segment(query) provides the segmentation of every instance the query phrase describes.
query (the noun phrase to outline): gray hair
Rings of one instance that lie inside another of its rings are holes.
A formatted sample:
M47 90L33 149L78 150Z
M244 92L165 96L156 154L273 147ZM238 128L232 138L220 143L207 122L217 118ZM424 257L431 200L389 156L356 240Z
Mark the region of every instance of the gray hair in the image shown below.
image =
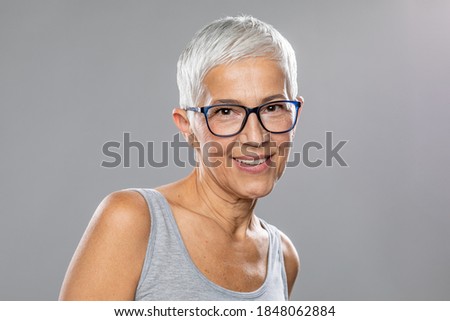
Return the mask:
M240 16L236 17L227 17L214 21L196 33L194 37L188 44L180 56L177 65L177 81L180 94L180 107L197 106L205 96L205 89L203 83L204 78L211 69L219 65L231 63L241 59L253 57L266 57L278 61L287 79L287 88L289 99L294 99L297 95L297 64L294 50L288 41L274 28L270 25L250 16Z

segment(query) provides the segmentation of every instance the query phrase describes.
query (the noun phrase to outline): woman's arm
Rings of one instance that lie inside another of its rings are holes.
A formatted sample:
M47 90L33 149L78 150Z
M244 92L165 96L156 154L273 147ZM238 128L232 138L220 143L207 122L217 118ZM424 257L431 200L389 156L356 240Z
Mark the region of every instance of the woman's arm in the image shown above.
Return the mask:
M146 252L150 228L150 217L145 199L138 192L123 190L108 195L100 204L94 214L79 244L70 264L63 282L59 298L61 300L134 300L135 292L140 276Z
M289 297L292 290L299 271L300 271L300 262L298 254L293 244L290 240L284 233L280 232L281 236L282 245L284 260L287 279L288 287L288 291Z

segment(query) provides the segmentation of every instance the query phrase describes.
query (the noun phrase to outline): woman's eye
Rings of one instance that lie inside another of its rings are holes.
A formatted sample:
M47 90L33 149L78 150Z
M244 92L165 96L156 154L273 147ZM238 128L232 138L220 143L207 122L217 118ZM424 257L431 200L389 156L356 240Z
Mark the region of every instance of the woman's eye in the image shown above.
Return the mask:
M283 108L282 107L281 105L271 105L267 107L267 111L272 112L277 111Z
M211 111L211 116L223 116L221 117L237 115L238 113L239 112L235 109L228 107L221 107L219 108L215 108L212 110Z
M219 113L221 115L230 115L231 113L231 109L227 108L222 108L220 109L219 109L217 113Z

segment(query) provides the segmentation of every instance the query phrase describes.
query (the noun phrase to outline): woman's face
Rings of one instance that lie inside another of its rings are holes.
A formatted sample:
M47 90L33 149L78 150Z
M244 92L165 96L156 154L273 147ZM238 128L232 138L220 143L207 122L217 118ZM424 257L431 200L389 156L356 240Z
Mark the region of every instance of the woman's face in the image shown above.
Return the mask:
M206 181L209 187L221 189L239 198L248 198L252 199L262 197L270 193L276 182L282 175L289 155L289 148L295 131L281 134L273 134L266 131L259 122L256 114L252 113L248 118L246 125L240 133L231 137L217 137L209 131L203 114L196 112L191 127L198 147L197 151L200 163L199 170L202 181ZM285 76L277 62L262 57L241 60L228 65L220 65L209 71L204 79L204 84L208 98L204 100L202 106L225 103L232 103L251 107L255 107L266 102L278 100L288 100Z

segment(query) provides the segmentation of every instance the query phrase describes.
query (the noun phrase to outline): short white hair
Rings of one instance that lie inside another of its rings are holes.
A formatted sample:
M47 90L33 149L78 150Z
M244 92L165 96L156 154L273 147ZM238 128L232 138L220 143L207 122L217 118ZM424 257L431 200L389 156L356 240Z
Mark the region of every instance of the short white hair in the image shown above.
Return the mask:
M193 38L188 44L180 56L177 65L177 81L180 94L180 107L187 107L198 106L206 94L203 82L205 76L211 69L219 65L231 63L243 59L253 57L267 57L279 62L287 80L287 91L290 99L294 99L297 95L297 66L295 53L291 45L274 27L251 16L245 15L234 17L227 17L214 21L197 32Z

